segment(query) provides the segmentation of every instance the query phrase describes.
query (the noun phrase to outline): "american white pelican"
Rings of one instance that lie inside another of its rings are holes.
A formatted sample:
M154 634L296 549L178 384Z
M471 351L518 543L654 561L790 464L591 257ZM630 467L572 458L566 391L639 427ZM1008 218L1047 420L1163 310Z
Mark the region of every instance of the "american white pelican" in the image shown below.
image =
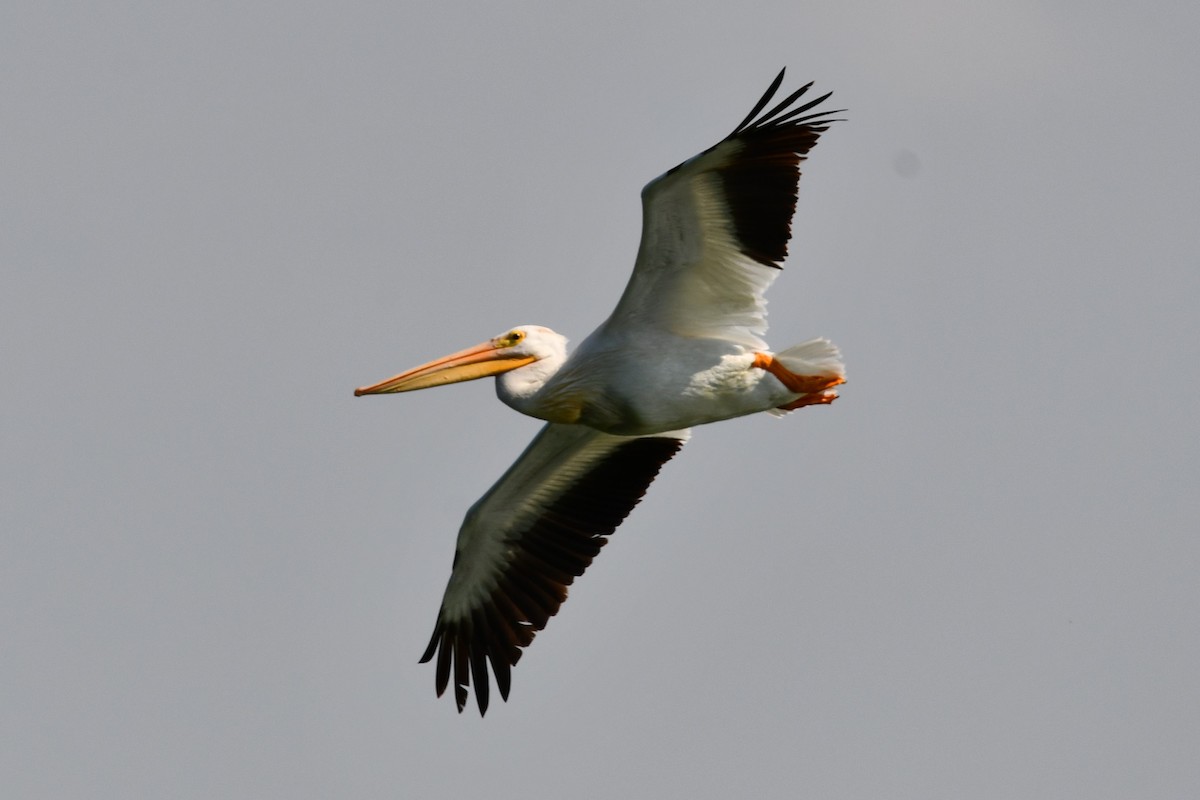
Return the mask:
M586 569L610 535L640 499L660 469L687 441L692 426L763 411L780 415L803 406L832 403L845 376L839 352L831 342L818 338L772 354L760 336L766 329L764 295L786 256L799 179L799 166L837 111L813 111L829 94L796 106L811 82L760 115L783 81L782 71L750 113L724 140L649 183L642 192L643 232L632 276L612 315L569 355L564 337L544 327L523 324L482 343L356 390L354 395L396 393L495 375L498 398L516 410L548 423L499 481L469 510L459 533L451 575L423 663L436 656L436 690L440 697L453 675L457 707L462 712L472 683L481 715L489 703L489 663L502 699L508 700L511 667L565 600L568 586Z

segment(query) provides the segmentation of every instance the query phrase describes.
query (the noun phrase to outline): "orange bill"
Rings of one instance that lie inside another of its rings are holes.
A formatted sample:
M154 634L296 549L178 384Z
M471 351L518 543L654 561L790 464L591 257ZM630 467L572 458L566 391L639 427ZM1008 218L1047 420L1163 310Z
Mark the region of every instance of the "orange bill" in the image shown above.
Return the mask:
M497 346L493 340L483 343L431 361L372 385L356 388L354 396L412 391L441 385L473 380L496 375L531 363L537 359L533 356L513 354L509 348Z

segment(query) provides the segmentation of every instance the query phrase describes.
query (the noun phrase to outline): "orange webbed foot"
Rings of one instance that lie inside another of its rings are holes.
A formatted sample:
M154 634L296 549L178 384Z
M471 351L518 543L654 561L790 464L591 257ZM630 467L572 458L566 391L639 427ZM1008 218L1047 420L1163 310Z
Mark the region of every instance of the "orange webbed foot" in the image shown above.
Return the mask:
M840 396L836 391L827 390L819 393L811 394L806 394L787 404L776 407L780 410L785 411L792 411L804 407L815 405L823 405L830 404Z

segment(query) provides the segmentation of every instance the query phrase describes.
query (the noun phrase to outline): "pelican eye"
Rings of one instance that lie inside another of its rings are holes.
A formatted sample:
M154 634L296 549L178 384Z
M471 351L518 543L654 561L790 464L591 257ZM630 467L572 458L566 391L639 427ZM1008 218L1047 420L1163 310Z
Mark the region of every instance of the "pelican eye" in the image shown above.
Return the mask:
M511 347L521 342L525 337L525 332L520 330L513 330L497 338L497 344L501 347Z

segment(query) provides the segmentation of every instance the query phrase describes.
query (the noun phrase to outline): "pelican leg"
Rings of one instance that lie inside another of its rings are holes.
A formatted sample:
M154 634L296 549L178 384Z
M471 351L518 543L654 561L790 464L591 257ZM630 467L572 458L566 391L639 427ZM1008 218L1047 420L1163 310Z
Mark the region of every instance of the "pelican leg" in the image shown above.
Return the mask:
M773 375L790 390L798 394L805 395L820 393L835 386L845 383L845 379L839 376L817 375L798 375L790 371L771 355L756 353L752 366L766 370ZM832 392L832 398L825 400L815 400L804 405L816 403L828 403L838 395Z
M778 359L764 353L756 353L752 366L766 370L776 377L786 388L800 395L797 399L776 408L783 411L789 411L808 406L832 403L839 395L831 388L845 382L844 377L824 375L799 375L788 370Z

